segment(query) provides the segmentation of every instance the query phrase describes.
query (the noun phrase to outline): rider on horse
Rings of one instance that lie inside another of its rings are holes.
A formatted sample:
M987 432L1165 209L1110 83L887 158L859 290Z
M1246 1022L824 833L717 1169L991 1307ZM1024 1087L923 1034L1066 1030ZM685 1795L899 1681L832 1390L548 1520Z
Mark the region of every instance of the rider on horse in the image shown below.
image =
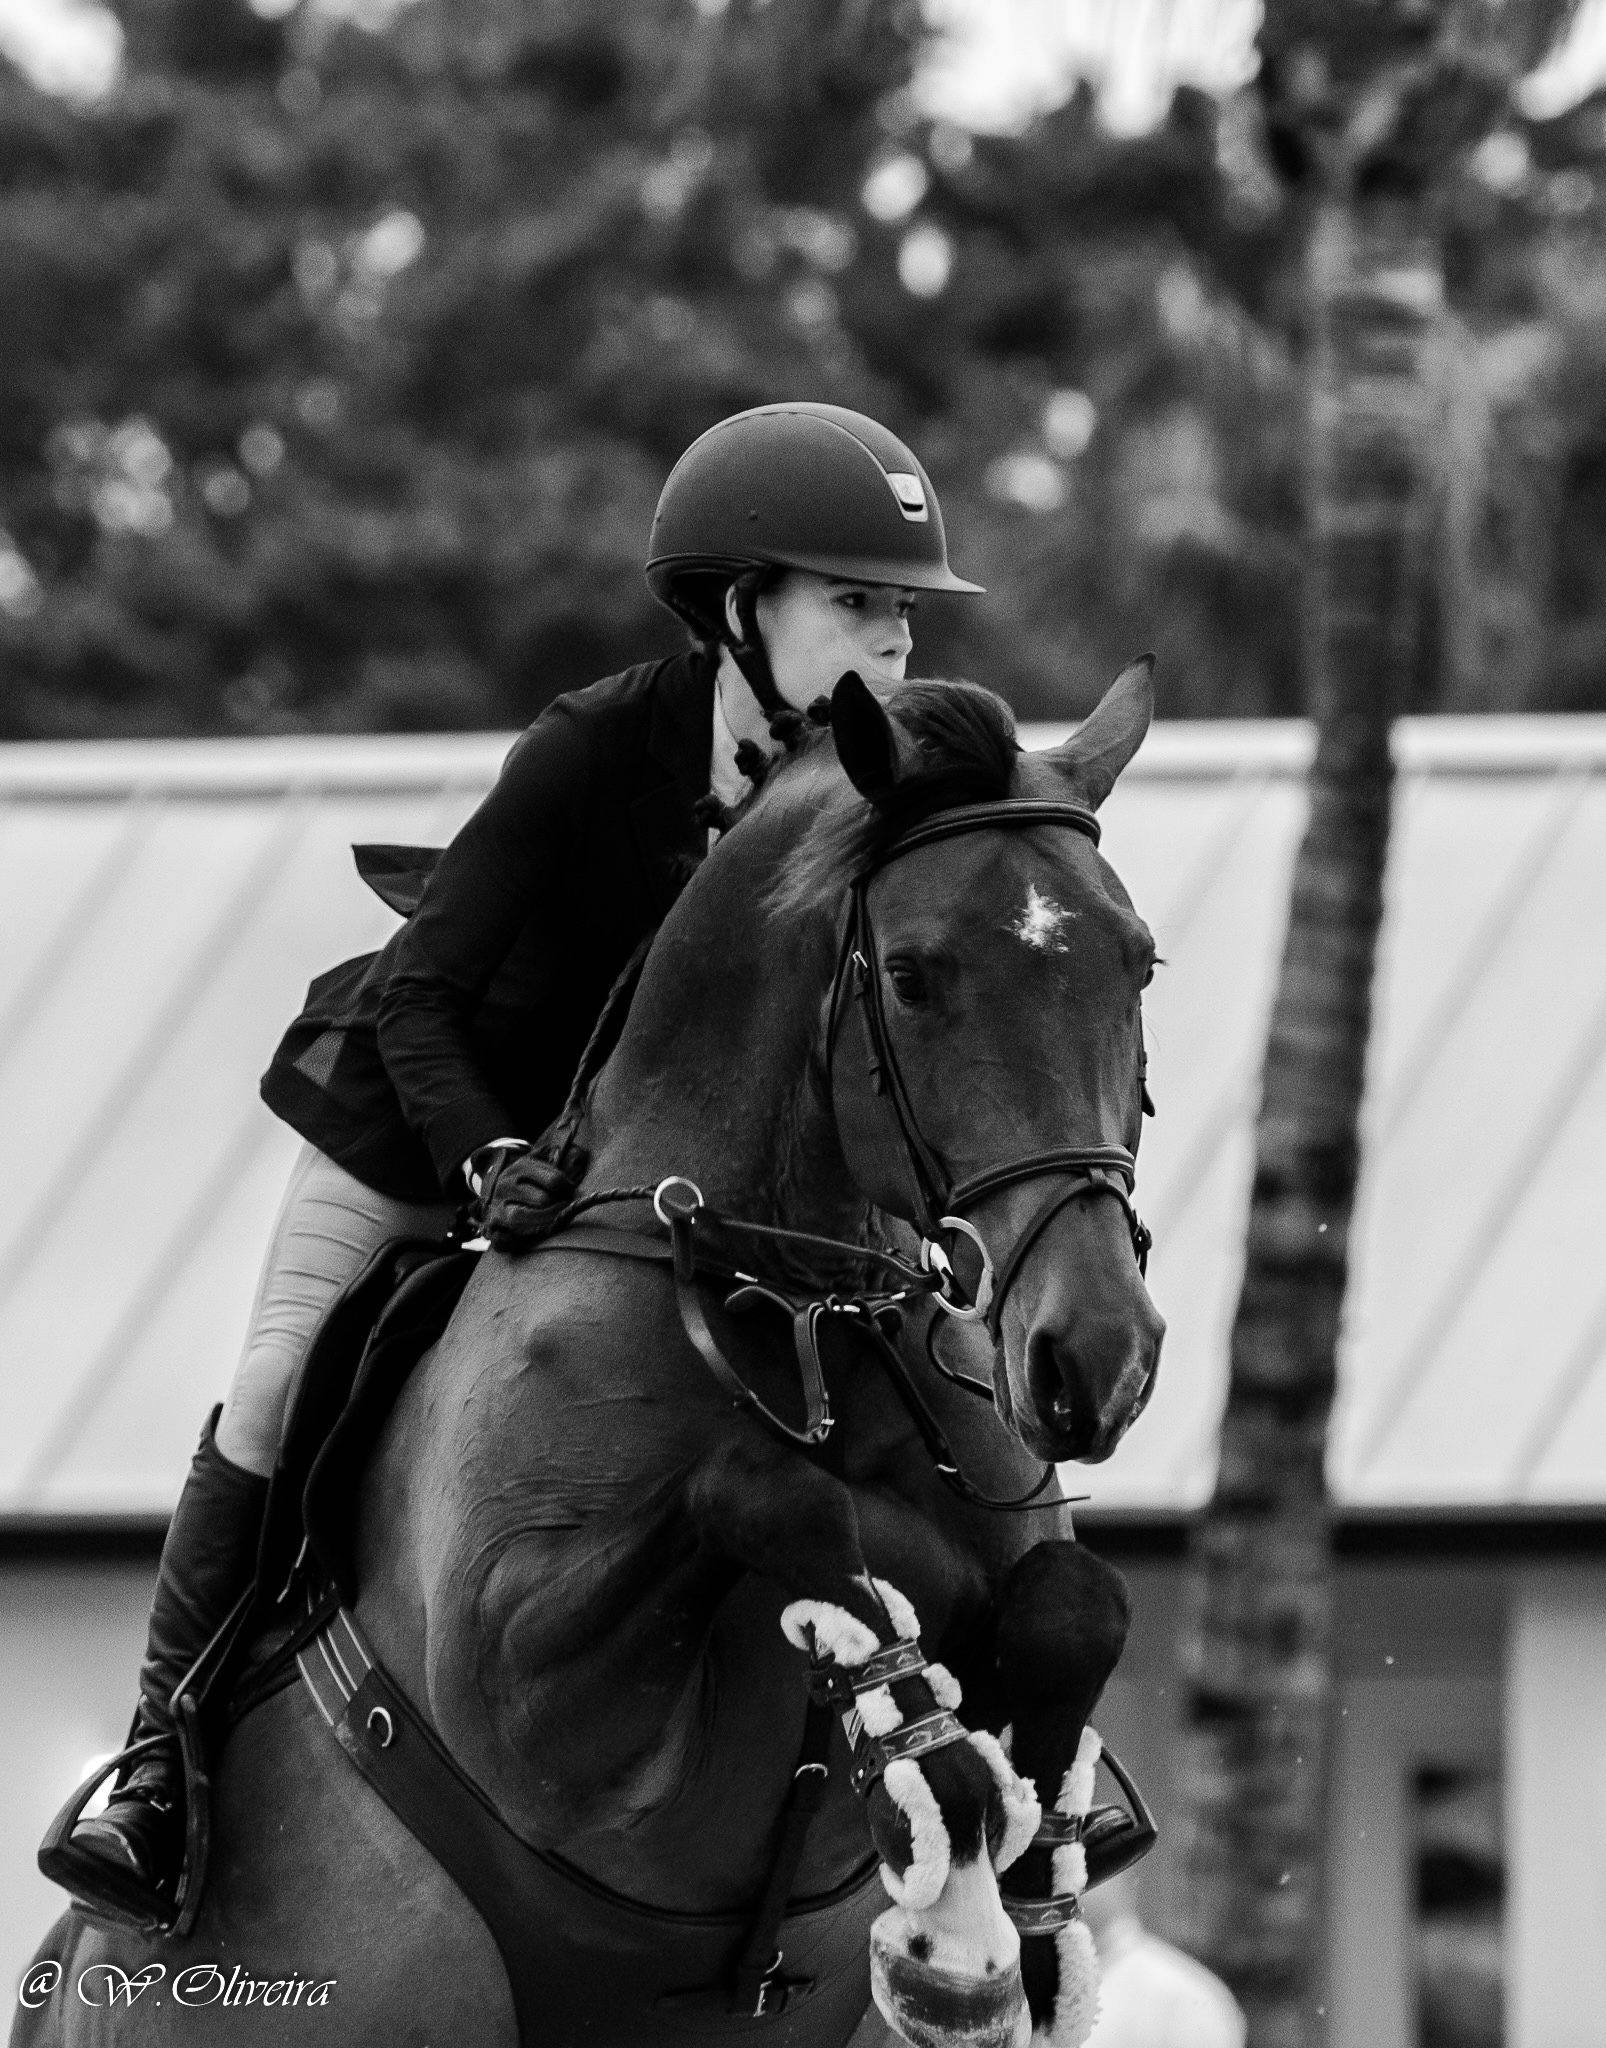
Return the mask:
M558 698L515 744L494 787L439 860L410 919L383 950L320 976L262 1080L264 1100L306 1139L275 1223L240 1364L224 1405L210 1417L169 1527L157 1581L132 1739L174 1734L173 1695L253 1579L266 1492L293 1379L324 1312L382 1244L399 1236L442 1235L469 1194L498 1245L534 1238L584 1162L544 1158L532 1146L553 1120L610 987L675 898L715 823L747 794L778 738L849 668L886 683L902 679L911 644L908 618L918 590L976 592L949 569L941 514L928 477L905 443L866 417L829 405L790 403L748 410L709 429L679 460L658 502L647 566L648 586L691 627L692 648ZM154 1920L166 1918L184 1856L183 1770L176 1738L144 1753L46 1871L86 1902L145 1900Z

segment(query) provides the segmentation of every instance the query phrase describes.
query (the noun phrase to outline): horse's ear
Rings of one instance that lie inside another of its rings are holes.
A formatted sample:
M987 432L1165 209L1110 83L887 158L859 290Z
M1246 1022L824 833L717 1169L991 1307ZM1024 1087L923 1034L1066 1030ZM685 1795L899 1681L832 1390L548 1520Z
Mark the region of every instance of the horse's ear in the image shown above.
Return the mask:
M1065 776L1080 799L1097 810L1143 741L1153 716L1153 654L1144 654L1123 668L1094 709L1072 737L1060 747L1036 756Z
M838 755L852 784L871 804L884 804L918 764L917 749L855 670L841 675L830 698L832 732Z

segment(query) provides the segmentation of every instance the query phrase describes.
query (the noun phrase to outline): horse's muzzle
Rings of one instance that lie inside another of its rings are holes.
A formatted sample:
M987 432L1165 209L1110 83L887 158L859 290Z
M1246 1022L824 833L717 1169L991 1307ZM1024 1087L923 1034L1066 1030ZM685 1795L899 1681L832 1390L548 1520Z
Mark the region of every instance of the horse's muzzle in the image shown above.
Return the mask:
M1156 1381L1164 1323L1151 1305L1148 1316L1109 1334L1105 1342L1068 1341L1052 1329L1035 1328L1026 1340L1026 1400L1017 1404L1017 1428L1027 1449L1048 1462L1100 1463L1109 1457L1147 1403Z

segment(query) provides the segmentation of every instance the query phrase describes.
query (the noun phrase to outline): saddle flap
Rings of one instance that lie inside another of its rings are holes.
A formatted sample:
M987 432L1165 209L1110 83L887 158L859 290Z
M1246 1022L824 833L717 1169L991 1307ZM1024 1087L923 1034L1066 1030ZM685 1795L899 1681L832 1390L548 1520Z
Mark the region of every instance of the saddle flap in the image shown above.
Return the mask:
M298 1373L269 1493L256 1582L269 1603L285 1588L305 1541L348 1598L355 1598L351 1557L360 1474L380 1426L416 1360L439 1338L477 1262L477 1255L436 1240L396 1239L381 1247L328 1308Z
M348 1600L356 1599L355 1543L362 1477L381 1427L413 1367L443 1333L478 1263L478 1254L437 1245L398 1261L400 1276L365 1345L349 1397L312 1464L303 1498L303 1519L308 1546Z

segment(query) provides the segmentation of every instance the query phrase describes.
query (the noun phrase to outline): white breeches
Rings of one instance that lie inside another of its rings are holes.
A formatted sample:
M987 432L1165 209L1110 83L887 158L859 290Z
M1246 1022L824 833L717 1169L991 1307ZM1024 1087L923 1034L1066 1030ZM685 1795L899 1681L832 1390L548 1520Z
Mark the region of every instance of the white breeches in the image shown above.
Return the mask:
M309 1143L298 1156L273 1226L242 1353L216 1432L217 1447L230 1461L262 1476L271 1472L276 1457L285 1408L294 1376L324 1311L382 1243L400 1235L441 1235L454 1216L447 1203L419 1204L401 1202L370 1189Z

